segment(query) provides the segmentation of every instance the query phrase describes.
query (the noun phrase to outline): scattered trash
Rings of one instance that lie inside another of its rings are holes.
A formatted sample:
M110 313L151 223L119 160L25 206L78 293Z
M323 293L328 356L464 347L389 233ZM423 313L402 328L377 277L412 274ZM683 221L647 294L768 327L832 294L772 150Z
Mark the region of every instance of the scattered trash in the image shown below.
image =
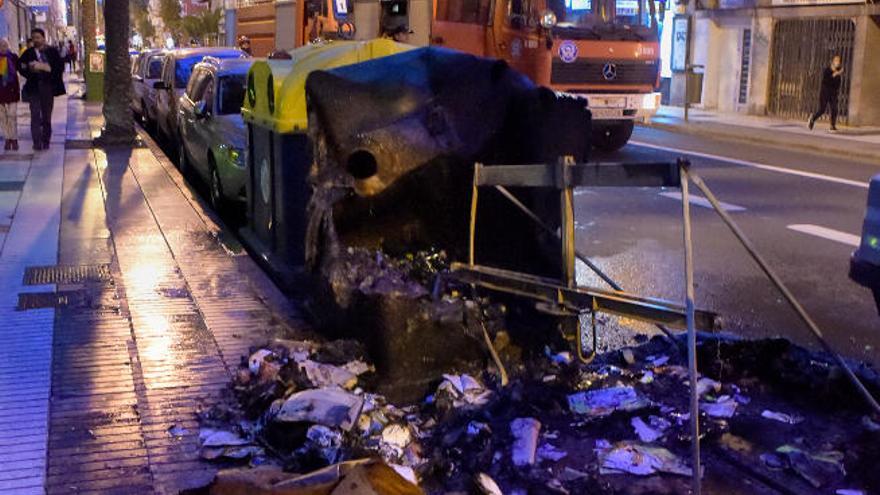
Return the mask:
M536 459L536 452L539 432L542 424L534 418L516 418L511 423L511 433L513 437L512 454L512 460L514 464L519 467L534 464Z
M702 396L710 392L717 393L721 391L721 383L710 378L706 377L698 378L697 385L697 392L698 396Z
M168 428L168 431L171 436L175 438L180 438L188 434L188 430L184 427L178 424L175 424Z
M867 415L862 417L862 425L867 429L872 432L876 432L880 431L880 424L874 421Z
M358 378L356 374L351 372L344 368L317 362L307 359L298 363L300 369L305 372L309 380L315 387L322 388L326 387L337 386L350 390L356 386Z
M199 434L201 446L200 456L204 459L209 460L224 458L240 460L255 456L263 455L263 450L259 447L253 445L247 440L234 433L223 430L217 430L209 428L203 428Z
M383 429L381 437L383 443L396 451L399 455L412 441L412 433L408 426L397 424L392 424Z
M639 438L642 442L650 443L662 437L671 425L668 421L657 416L650 416L649 418L650 426L643 421L640 417L633 417L631 420L631 424Z
M720 436L719 442L721 445L729 450L744 454L749 454L752 452L753 448L752 444L747 440L739 436L729 433L725 433Z
M479 436L481 434L485 433L491 435L492 431L488 424L481 422L475 421L471 421L467 427L467 432L468 436L473 437Z
M565 451L563 451L548 443L543 443L545 444L541 444L537 451L537 457L542 461L546 460L547 461L556 462L564 458L568 455Z
M408 481L412 484L418 486L418 478L415 471L412 467L395 464L388 464L399 475L403 478Z
M420 488L400 475L393 467L373 459L363 459L335 464L311 473L301 475L284 472L280 467L264 466L252 469L221 470L210 484L201 493L283 495L345 495L425 495ZM357 487L355 491L349 487Z
M270 357L274 356L274 354L271 350L265 349L260 349L251 355L248 361L248 367L251 374L255 375L259 374L264 362Z
M776 449L777 453L787 456L791 468L816 488L824 487L842 479L846 474L842 461L844 457L842 453L837 451L828 451L817 454L811 454L791 445L784 445Z
M479 473L476 477L476 483L479 488L484 495L504 495L500 488L494 480L487 474L483 473Z
M434 398L438 405L442 404L447 408L459 408L467 406L482 406L488 403L493 393L484 387L479 381L467 374L457 375L453 375L443 374L444 380L439 386Z
M558 476L561 481L574 481L584 479L590 476L586 473L566 466Z
M658 356L650 355L646 357L646 361L650 362L652 366L657 367L662 366L670 360L669 356L664 355Z
M236 446L246 445L250 443L248 440L242 438L238 435L229 431L212 429L210 428L202 428L199 435L200 440L202 447Z
M621 350L621 355L623 359L627 364L628 365L633 365L635 362L635 358L634 354L632 350L628 348L626 348Z
M779 470L786 469L789 465L787 458L775 453L764 453L759 456L759 459L769 468L775 470Z
M606 416L616 411L623 411L628 412L642 409L651 405L650 400L638 394L634 388L626 386L620 386L577 393L568 396L569 409L574 413L597 417Z
M658 447L647 446L627 441L619 442L612 446L605 441L601 445L598 441L596 451L600 465L600 474L617 474L628 473L643 476L654 474L659 472L687 476L692 475L692 468L684 464L682 460L666 449Z
M342 429L348 431L356 424L364 403L363 398L340 389L313 389L294 393L285 401L273 419L282 422L309 422Z
M652 371L648 370L644 372L642 376L639 380L640 383L645 384L649 384L653 382L654 380L654 374Z
M700 402L700 409L710 416L718 418L731 418L735 413L738 403L731 397L727 395L719 397L713 402Z
M565 351L554 354L550 349L549 346L545 346L544 351L546 356L554 363L558 365L567 365L573 363L573 358L571 352Z
M839 489L834 493L837 495L866 495L866 492L862 491L863 490L851 489Z
M339 461L342 453L343 437L340 432L322 425L313 425L308 430L306 436L311 443L308 447L315 451L324 459L331 464Z
M803 417L796 415L792 415L784 413L767 410L764 410L761 415L763 418L770 419L791 425L795 425L801 423L804 419Z

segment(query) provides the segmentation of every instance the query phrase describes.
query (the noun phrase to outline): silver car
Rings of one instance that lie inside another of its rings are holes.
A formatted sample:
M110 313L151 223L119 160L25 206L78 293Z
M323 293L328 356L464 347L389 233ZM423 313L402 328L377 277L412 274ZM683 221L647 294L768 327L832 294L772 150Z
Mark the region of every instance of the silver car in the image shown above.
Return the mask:
M184 95L193 67L205 57L209 56L220 59L235 58L247 58L248 54L236 48L220 47L212 48L187 48L172 50L167 53L163 64L162 79L154 83L153 87L157 90L156 121L159 136L174 143L178 141L178 101Z
M138 119L150 130L155 124L157 95L153 85L161 79L162 66L165 56L165 51L158 49L143 52L139 55L133 68L132 85L132 97L131 108Z

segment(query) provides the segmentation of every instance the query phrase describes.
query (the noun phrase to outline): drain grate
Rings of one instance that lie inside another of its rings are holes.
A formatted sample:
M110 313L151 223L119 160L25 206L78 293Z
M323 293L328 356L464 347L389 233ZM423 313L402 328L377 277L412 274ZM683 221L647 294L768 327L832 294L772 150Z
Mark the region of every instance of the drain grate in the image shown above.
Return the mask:
M112 277L109 264L100 264L96 265L66 265L44 266L34 266L26 268L23 281L24 285L69 284L84 282L88 281L101 282L110 281Z
M5 153L0 156L0 162L7 161L27 161L32 159L34 155L33 153L20 153L22 154L14 153Z
M19 191L23 189L25 182L23 181L0 181L0 191Z
M94 148L94 142L90 139L69 139L65 141L65 149L90 149Z
M85 292L81 290L73 291L47 292L23 293L18 293L18 304L16 310L21 311L33 309L52 308L58 308L83 304L85 300Z

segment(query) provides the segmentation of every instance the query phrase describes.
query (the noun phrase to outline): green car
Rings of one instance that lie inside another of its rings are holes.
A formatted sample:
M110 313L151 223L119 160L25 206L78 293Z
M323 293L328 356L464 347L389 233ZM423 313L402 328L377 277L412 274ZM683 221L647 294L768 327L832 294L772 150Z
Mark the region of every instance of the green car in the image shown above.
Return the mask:
M194 67L184 94L178 102L179 156L179 168L184 175L197 175L209 185L210 200L215 209L222 209L230 203L240 203L246 201L246 172L245 168L246 132L241 113L246 87L246 76L254 59L220 59L208 57Z

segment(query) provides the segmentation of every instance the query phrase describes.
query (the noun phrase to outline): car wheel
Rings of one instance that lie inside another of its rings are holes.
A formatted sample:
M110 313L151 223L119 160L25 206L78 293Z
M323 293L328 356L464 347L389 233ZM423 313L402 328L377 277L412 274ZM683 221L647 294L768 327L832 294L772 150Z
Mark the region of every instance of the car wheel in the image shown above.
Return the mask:
M222 185L217 168L212 157L209 160L210 175L209 182L209 187L210 201L213 207L218 213L223 211L225 207L225 201L223 193Z
M180 140L178 146L178 168L184 177L188 177L190 170L190 166L185 147L182 140Z

